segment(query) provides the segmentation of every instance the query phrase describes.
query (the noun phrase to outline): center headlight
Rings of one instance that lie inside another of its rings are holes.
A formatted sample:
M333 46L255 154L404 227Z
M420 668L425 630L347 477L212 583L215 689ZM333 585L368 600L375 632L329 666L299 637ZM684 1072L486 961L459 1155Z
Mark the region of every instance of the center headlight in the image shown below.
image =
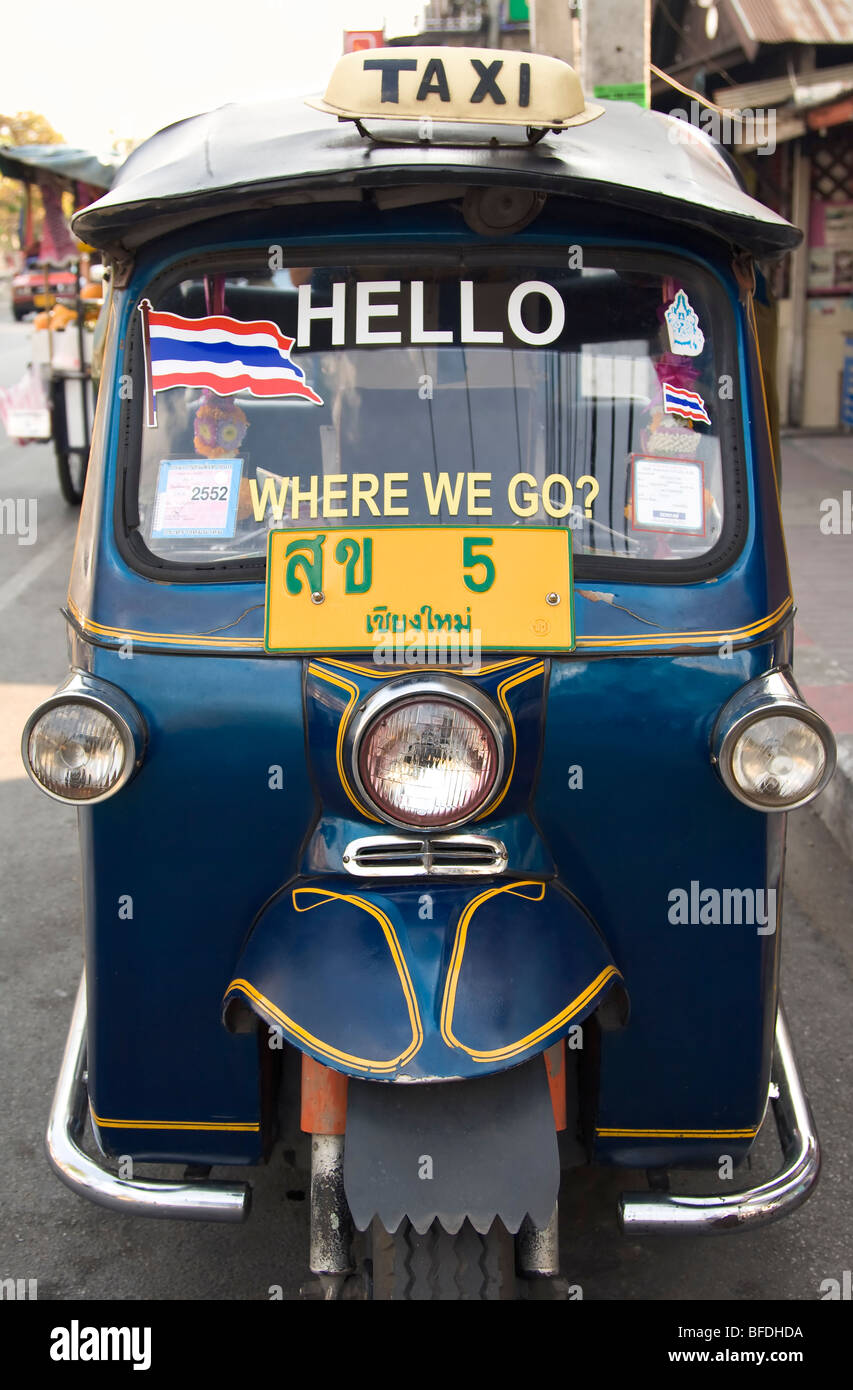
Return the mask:
M396 823L418 827L445 827L462 823L486 807L498 789L503 766L502 731L496 713L477 691L478 707L453 697L457 692L432 691L393 700L393 692L385 691L382 707L371 720L368 705L354 752L358 780L368 799L384 817Z

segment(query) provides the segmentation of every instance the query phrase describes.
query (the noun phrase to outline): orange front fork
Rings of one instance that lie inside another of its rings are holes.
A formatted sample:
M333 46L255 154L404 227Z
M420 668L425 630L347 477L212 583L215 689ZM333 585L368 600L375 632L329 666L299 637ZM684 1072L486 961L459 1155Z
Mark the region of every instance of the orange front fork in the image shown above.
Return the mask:
M302 1059L301 1106L301 1130L312 1134L343 1135L346 1129L346 1117L348 1077L329 1068L303 1053ZM565 1079L566 1047L565 1039L561 1039L545 1051L544 1055L556 1131L567 1128L567 1112Z
M303 1053L302 1058L301 1097L301 1129L309 1134L344 1135L346 1128L346 1117L348 1077L329 1068Z
M354 1271L352 1252L352 1224L344 1190L343 1167L348 1078L302 1053L301 1129L311 1135L310 1269L318 1276L325 1299L340 1299L347 1276Z
M554 1114L555 1130L559 1132L567 1128L566 1075L566 1040L561 1039L546 1050L544 1054L546 1069Z

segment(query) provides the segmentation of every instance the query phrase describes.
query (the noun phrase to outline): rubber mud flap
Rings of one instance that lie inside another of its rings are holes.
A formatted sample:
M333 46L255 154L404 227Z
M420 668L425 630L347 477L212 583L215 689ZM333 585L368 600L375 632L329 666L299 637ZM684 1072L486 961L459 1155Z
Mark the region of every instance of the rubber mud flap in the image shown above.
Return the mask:
M483 1235L497 1217L514 1234L527 1213L538 1228L547 1225L557 1200L560 1172L554 1118L543 1057L539 1056L522 1065L488 1077L455 1082L400 1084L350 1080L344 1165L345 1193L357 1228L364 1231L377 1216L387 1231L394 1232L405 1216L421 1234L436 1220L453 1235L466 1219Z

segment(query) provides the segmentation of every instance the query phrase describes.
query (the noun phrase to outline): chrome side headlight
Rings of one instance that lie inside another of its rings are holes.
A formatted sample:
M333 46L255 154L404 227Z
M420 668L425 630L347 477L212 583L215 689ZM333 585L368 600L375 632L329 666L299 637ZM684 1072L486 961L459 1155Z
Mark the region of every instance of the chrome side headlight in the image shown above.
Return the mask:
M354 779L366 802L390 823L408 828L457 827L485 810L495 798L503 781L506 727L502 716L487 696L458 677L425 678L403 678L372 694L358 711L349 731L348 751Z
M92 805L108 799L128 782L142 762L146 739L144 722L130 699L116 686L77 670L27 719L22 738L22 759L29 776L44 793L66 804Z
M726 787L737 799L754 808L766 811L786 811L807 804L823 790L835 770L836 748L834 737L825 720L804 701L790 673L775 669L748 683L733 695L719 715L711 738L711 757Z

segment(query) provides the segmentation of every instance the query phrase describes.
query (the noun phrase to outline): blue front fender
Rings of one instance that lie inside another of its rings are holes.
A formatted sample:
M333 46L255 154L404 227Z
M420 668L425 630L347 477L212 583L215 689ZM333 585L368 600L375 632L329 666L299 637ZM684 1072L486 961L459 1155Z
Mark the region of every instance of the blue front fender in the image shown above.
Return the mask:
M560 885L532 880L500 881L474 891L472 884L396 885L384 889L355 887L351 878L303 879L293 880L266 906L253 927L223 1001L226 1026L234 1028L246 1006L319 1061L351 1075L386 1080L438 1080L489 1074L522 1062L546 1048L594 1011L622 978L593 920Z

